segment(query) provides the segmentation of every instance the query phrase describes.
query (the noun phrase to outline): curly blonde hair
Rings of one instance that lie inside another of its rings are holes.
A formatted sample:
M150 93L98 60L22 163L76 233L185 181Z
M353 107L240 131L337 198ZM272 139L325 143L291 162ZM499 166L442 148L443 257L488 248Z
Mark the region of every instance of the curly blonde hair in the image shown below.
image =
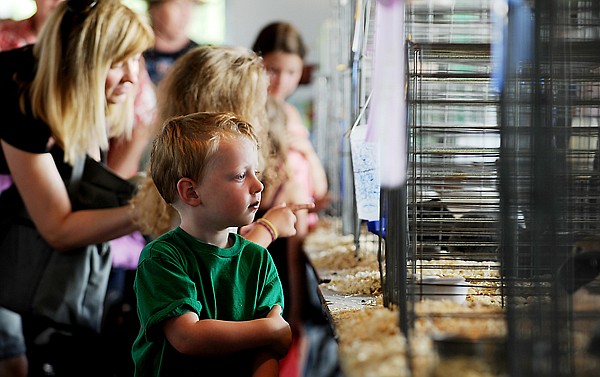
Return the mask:
M177 60L160 84L158 90L158 120L160 124L173 117L199 112L231 112L252 124L260 142L262 178L264 185L282 179L275 167L279 153L273 148L268 136L266 107L268 95L269 80L261 59L251 50L241 47L219 46L201 46L191 50ZM132 201L138 218L137 223L143 233L153 236L160 235L173 228L179 221L177 212L162 199L153 182L149 173Z

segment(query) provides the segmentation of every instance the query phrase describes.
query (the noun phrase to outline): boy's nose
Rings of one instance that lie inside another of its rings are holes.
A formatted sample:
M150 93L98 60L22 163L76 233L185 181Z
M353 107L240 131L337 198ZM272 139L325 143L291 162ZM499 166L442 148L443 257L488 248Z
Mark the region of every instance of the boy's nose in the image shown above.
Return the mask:
M254 187L254 193L259 193L263 191L264 187L263 183L257 178L255 176L256 184Z

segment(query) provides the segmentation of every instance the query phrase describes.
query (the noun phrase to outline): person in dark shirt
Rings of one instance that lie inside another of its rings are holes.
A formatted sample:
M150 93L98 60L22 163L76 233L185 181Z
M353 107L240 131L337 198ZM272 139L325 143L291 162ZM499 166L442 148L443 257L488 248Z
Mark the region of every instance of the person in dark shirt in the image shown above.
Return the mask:
M191 18L194 5L202 2L198 0L147 0L148 4L148 11L155 36L155 46L144 52L144 57L147 69L153 82L157 85L177 59L191 49L199 45L187 36L187 29Z
M16 215L26 211L34 229L56 252L65 252L88 245L106 242L136 230L130 206L99 210L73 210L65 182L69 179L72 165L77 160L87 156L99 160L108 147L110 137L129 133L132 125L134 89L139 73L141 53L154 44L152 30L142 17L116 0L69 0L59 4L48 18L36 44L0 53L0 110L4 116L0 130L0 176L10 179L10 186L0 193L0 211L3 221L3 231L19 222ZM0 372L5 360L24 359L26 337L11 323L6 324L0 316ZM8 371L9 376L27 375L27 367L15 373ZM30 370L29 375L36 375L40 371ZM78 375L92 375L86 371Z

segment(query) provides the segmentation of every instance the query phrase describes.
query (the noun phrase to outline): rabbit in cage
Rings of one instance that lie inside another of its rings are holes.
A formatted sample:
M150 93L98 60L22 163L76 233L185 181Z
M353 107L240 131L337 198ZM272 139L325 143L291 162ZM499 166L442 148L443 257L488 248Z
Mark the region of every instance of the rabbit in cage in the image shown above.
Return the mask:
M416 240L420 243L421 251L436 252L447 250L447 245L452 224L454 217L446 205L440 201L441 200L436 198L421 202L416 204L416 217L411 210L408 215L411 226L411 234L416 232ZM415 221L412 220L415 216Z
M470 259L495 259L497 255L499 238L498 233L498 216L495 214L473 211L465 214L454 222L452 232L448 241L449 243L448 250L450 254L468 255Z
M599 285L591 282L596 282L600 273L600 239L586 239L575 242L572 253L560 267L557 275L558 280L569 294L573 294L583 287L589 292L597 294ZM600 359L600 325L595 325L590 332L590 337L587 342L586 351L590 355Z
M582 287L595 280L600 274L600 239L586 239L575 242L572 253L560 267L557 274L557 279L563 286L568 293L573 294Z

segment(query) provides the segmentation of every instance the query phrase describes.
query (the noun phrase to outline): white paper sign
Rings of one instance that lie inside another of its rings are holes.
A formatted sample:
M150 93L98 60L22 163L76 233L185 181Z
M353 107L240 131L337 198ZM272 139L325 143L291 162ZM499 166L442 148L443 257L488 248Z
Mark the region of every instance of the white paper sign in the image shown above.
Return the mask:
M350 137L350 142L353 166L354 180L358 217L365 220L370 221L379 220L380 192L379 155L379 150L376 143L365 141L368 127L365 125L359 125L353 128Z

